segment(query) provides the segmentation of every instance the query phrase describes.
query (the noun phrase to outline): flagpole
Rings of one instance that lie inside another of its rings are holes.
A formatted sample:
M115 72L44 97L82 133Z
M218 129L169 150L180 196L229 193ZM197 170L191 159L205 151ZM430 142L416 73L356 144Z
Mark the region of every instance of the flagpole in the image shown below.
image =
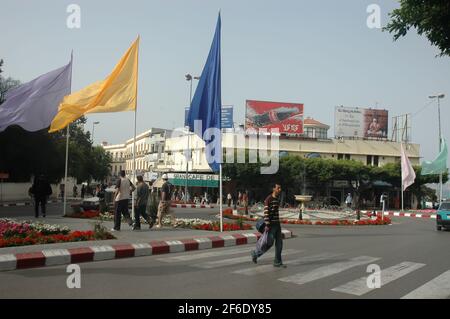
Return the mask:
M69 142L69 138L70 134L69 129L70 125L71 124L67 125L66 138L66 147L65 166L65 170L64 187L63 206L64 204L63 212L64 212L63 216L66 216L66 212L67 192L67 185L68 165L68 160Z
M66 216L67 192L67 184L68 166L68 162L69 142L70 132L69 130L70 126L70 122L67 126L66 137L66 147L65 168L64 188L63 209L63 216ZM71 60L70 81L70 93L72 89L72 80L73 60L73 51L72 49L71 56Z
M138 43L137 61L136 66L137 64L136 76L137 80L136 81L136 89L135 96L136 100L135 102L134 123L134 131L133 150L133 179L136 184L136 146L137 124L137 117L138 95L138 82L139 60L139 45ZM132 217L135 218L135 192L132 192ZM140 36L139 34L138 39L140 42Z
M220 163L219 176L219 181L220 185L219 189L220 205L219 203L220 215L220 227L222 233L223 231L223 205L222 200L223 196L222 183L222 163Z
M404 210L404 190L403 183L403 179L402 177L401 190L401 202L402 200L401 208L402 213Z

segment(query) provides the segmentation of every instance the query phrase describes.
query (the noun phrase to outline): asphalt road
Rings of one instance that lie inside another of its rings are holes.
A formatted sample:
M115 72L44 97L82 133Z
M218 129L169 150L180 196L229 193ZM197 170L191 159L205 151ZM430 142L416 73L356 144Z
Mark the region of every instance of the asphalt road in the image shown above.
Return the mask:
M68 275L64 266L6 272L0 273L0 298L287 298L386 298L419 297L450 298L450 232L436 232L434 220L406 218L396 218L392 226L356 227L296 226L289 227L297 237L284 242L283 258L288 267L281 269L272 267L273 248L255 266L250 259L251 245L209 250L80 264L81 270L81 289L68 289L66 283ZM381 267L381 288L375 288L367 286L368 266L373 264Z

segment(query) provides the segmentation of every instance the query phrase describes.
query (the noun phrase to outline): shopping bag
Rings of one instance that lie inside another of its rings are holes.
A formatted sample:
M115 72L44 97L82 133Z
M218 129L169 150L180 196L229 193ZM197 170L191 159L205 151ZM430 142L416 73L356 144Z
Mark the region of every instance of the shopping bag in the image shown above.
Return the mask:
M257 243L257 250L264 252L268 250L273 244L273 238L269 235L269 231L264 231L264 232L260 238Z

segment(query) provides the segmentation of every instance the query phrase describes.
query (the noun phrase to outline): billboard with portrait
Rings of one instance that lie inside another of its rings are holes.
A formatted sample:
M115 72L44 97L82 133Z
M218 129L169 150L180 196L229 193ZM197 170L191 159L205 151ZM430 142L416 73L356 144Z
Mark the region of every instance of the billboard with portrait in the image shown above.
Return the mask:
M335 137L347 137L370 138L388 138L388 111L380 109L371 109L352 107L346 107L340 106L335 108Z
M264 101L246 100L246 128L260 129L262 128L270 130L271 129L278 128L280 133L286 133L303 134L303 123L304 105L297 103L273 102Z

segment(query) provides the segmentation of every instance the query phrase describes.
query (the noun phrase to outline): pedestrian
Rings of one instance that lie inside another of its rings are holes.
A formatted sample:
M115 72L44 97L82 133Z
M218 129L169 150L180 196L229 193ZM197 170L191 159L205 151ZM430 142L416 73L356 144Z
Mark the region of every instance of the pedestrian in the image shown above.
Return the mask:
M248 215L248 191L246 190L243 194L242 198L242 202L244 207L245 213L245 215Z
M38 218L39 216L39 206L41 206L42 215L45 219L46 215L46 205L49 197L52 193L52 189L50 184L47 180L44 175L40 175L36 177L32 186L30 192L33 196L35 201L35 217Z
M100 198L99 199L99 206L100 212L104 213L107 209L106 208L105 194L106 192L106 186L101 184L98 184L96 190L96 197Z
M86 185L82 184L81 191L81 198L84 199L85 194L86 190L85 186Z
M73 196L75 199L78 195L77 191L78 191L77 185L75 184L74 183L73 190Z
M137 182L136 201L135 214L134 219L133 230L141 230L140 217L141 216L146 220L149 225L149 229L153 227L153 222L150 218L146 212L147 205L150 192L149 186L144 182L142 176L137 176Z
M167 174L163 174L162 178L164 182L161 188L161 199L158 208L157 224L156 228L161 228L162 226L162 221L163 217L169 215L171 220L171 223L173 226L174 222L174 218L170 213L170 201L172 189L172 185L169 183L168 179Z
M237 205L240 206L242 205L242 194L239 190L238 197Z
M132 193L136 189L129 179L125 177L125 172L123 169L120 173L120 179L117 181L115 195L114 193L115 203L114 228L111 231L120 231L121 223L121 218L123 214L131 228L132 224L133 226L132 220L129 213L129 209L130 189Z
M347 208L351 208L352 203L353 199L352 198L351 193L348 193L347 197L346 198L345 203L347 207Z
M227 198L227 206L230 207L231 205L232 200L232 196L231 193L228 193Z
M281 192L281 186L278 182L273 184L272 192L264 201L265 208L264 209L264 217L265 227L264 231L268 233L272 243L275 242L275 257L273 265L274 267L278 267L287 268L282 262L281 254L283 245L281 228L279 216L279 196ZM256 250L252 251L251 255L252 257L252 261L256 264L258 258L264 254L270 247L266 247L266 250L262 250L257 244Z

